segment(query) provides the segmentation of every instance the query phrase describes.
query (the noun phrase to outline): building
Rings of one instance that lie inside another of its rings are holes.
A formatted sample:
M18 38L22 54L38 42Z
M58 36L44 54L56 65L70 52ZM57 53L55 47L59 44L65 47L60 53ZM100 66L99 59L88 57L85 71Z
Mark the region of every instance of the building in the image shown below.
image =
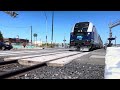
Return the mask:
M4 38L4 42L17 43L25 43L23 42L29 43L29 40L25 39L13 38Z

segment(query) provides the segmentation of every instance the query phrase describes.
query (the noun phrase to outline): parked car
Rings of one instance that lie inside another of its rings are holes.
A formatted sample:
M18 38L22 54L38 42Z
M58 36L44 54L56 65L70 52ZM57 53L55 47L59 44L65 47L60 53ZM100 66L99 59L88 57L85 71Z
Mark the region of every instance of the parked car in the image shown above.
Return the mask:
M0 50L9 50L13 48L13 46L11 45L3 43L5 42L0 42Z

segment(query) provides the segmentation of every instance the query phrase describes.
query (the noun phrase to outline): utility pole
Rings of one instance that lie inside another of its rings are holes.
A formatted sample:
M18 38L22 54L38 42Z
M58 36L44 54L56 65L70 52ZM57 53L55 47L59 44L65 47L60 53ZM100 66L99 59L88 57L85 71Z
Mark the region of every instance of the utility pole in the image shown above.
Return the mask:
M32 44L32 25L31 27L31 46Z
M54 12L52 12L52 31L51 42L51 48L53 45L52 46L53 43L53 29L54 17Z
M66 42L65 35L64 33L64 41L63 39L64 43L64 49L66 47L65 42Z
M45 12L44 12L46 20L46 49L47 47L47 16Z
M111 37L112 39L112 32L110 27L109 39L110 37L109 42L110 47L112 43L110 42L112 42Z

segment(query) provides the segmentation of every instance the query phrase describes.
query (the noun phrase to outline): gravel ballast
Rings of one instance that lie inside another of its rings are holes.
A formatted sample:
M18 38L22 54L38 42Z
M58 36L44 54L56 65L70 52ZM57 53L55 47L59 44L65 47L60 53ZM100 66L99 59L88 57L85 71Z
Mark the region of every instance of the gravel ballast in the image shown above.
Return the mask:
M33 71L31 71L27 73L26 74L19 77L15 77L15 79L104 79L104 65L99 65L85 64L81 64L77 62L74 62L74 61L62 67L51 67L45 66L37 69Z

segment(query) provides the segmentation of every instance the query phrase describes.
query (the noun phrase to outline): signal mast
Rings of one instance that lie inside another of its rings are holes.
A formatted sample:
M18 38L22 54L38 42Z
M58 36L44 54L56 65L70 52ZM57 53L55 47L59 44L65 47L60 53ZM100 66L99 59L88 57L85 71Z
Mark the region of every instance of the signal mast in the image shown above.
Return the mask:
M112 42L111 44L112 40L115 40L116 38L117 37L113 38L112 35L112 29L111 31L112 28L117 26L120 25L120 20L113 23L110 23L109 26L109 31L110 29L109 35L109 39L108 37L109 42L108 46L112 46Z

